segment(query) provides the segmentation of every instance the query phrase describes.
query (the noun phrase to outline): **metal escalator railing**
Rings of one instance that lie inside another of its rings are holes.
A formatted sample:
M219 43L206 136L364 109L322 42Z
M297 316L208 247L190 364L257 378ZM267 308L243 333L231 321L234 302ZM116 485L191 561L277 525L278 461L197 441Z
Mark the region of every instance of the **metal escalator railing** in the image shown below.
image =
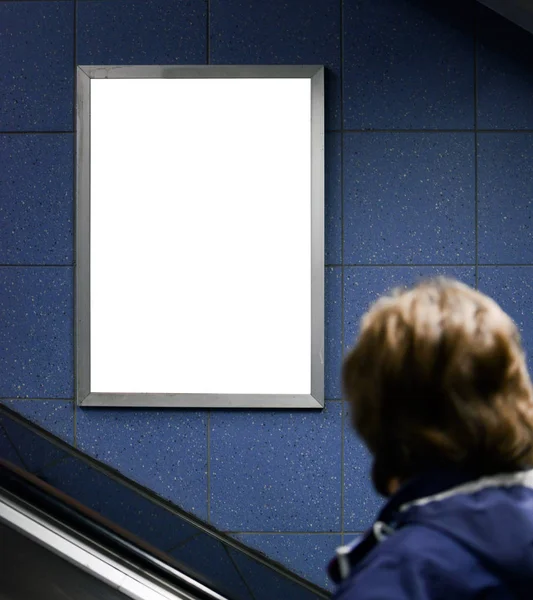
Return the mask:
M35 478L0 459L0 559L2 566L0 577L0 597L9 600L30 600L34 598L41 600L80 600L80 593L89 600L105 598L120 600L130 598L141 600L227 600L172 565L156 552L134 542L107 522Z
M327 592L302 579L237 541L215 530L203 522L173 506L27 422L4 407L0 406L0 458L4 459L0 479L2 498L0 514L17 512L19 521L24 523L48 521L47 529L60 528L55 533L97 556L106 573L113 573L124 582L120 592L114 580L99 582L120 596L140 598L171 598L202 598L236 600L273 600L277 599L316 600L330 597ZM136 589L142 584L145 596L132 596L127 584ZM17 532L29 540L36 538L19 526ZM0 550L4 553L5 545L0 537ZM0 600L9 600L3 596L0 585ZM40 553L45 545L40 541Z

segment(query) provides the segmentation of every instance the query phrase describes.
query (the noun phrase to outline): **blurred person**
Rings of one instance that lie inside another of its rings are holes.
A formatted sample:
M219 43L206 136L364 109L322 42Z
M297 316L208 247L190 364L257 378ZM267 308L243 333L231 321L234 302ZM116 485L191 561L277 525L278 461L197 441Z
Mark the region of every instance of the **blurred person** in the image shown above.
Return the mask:
M344 393L349 402L355 429L373 457L372 478L376 490L389 499L363 540L340 548L328 571L337 585L335 600L492 600L533 599L533 392L517 327L492 299L460 283L438 278L381 298L364 314L357 343L345 360L342 373Z

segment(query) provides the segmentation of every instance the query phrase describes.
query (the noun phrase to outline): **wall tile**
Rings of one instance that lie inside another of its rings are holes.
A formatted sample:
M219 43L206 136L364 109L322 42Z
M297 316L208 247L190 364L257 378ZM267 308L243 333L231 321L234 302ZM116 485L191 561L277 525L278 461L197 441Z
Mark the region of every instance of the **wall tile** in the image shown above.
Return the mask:
M114 468L123 474L184 509L206 519L207 501L207 464L206 413L193 411L109 409L86 410L77 408L77 442L80 450Z
M326 66L326 126L330 129L339 129L340 123L340 4L337 0L313 0L309 2L287 2L283 0L271 0L267 2L246 2L242 0L210 0L211 64L310 64Z
M335 555L335 549L341 545L341 536L333 534L320 535L306 534L240 534L235 536L239 540L287 567L301 576L322 587L332 589L332 585L327 576L326 568L329 562Z
M341 397L340 380L340 372L342 356L342 271L340 267L326 268L325 285L325 394L326 399L337 399Z
M196 529L171 512L144 497L139 493L74 457L70 457L58 464L54 464L43 469L40 476L55 487L127 531L164 552L168 551L197 533Z
M474 155L474 135L467 133L416 133L410 134L357 133L344 135L344 261L349 264L440 263L473 263L475 238Z
M22 1L16 2L0 1L0 8L0 97L0 131L71 131L73 127L73 84L74 41L73 2L69 1L56 2L50 1Z
M204 64L206 60L206 3L195 0L79 0L77 16L78 21L77 36L77 64L95 65L100 64Z
M345 466L344 479L344 530L364 532L374 521L380 509L384 503L384 499L374 490L371 478L372 458L363 443L356 435L352 428L349 411L347 411L345 418L345 431L344 462Z
M12 400L0 400L1 403L46 430L70 444L74 444L74 410L73 401L53 400L39 400L16 399Z
M479 262L495 264L502 263L533 263L533 190L531 184L533 177L533 134L525 134L487 133L478 135L478 224Z
M285 411L277 412L255 411L220 411L211 414L211 521L217 528L232 531L338 531L340 524L340 462L341 402L329 402L323 411Z
M533 36L529 33L487 8L478 5L478 35L478 127L484 129L533 129L533 104L531 100L533 93L533 71L531 67L531 57L533 53Z
M341 186L341 135L338 133L327 133L325 144L325 264L340 264L342 260L342 209Z
M531 309L531 300L533 296L533 267L479 267L479 289L494 299L507 312L520 328L523 344L527 354L529 369L533 368L533 313Z
M421 0L345 0L344 5L344 119L346 129L454 129L474 128L474 77L473 0L461 0L425 2Z
M416 283L421 280L438 276L444 276L457 279L471 286L475 286L475 267L434 267L428 266L426 267L345 267L344 308L345 348L349 348L354 344L359 328L360 319L369 307L378 297L396 287L408 286Z
M9 398L21 397L44 398L73 398L73 273L70 267L44 268L1 267L0 275L0 397Z
M35 135L0 135L0 188L2 192L0 199L0 264L72 264L73 251L73 136L69 134L39 134Z

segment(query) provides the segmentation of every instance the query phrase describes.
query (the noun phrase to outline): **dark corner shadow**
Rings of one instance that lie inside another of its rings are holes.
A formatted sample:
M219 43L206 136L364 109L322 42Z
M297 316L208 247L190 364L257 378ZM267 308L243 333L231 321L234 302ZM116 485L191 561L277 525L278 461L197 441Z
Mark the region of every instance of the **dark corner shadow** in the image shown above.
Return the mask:
M479 3L478 4L476 13L478 47L495 54L508 61L515 69L519 68L529 79L533 81L533 34L499 14Z
M475 35L478 48L499 55L500 59L506 61L516 69L523 69L524 73L533 79L533 34L522 27L476 0L395 0L400 4L409 5L414 9L422 10L443 23L469 35Z
M475 22L476 5L479 4L474 0L395 0L401 5L410 5L412 10L416 10L427 13L433 18L441 22L445 25L453 28L469 36L473 35Z

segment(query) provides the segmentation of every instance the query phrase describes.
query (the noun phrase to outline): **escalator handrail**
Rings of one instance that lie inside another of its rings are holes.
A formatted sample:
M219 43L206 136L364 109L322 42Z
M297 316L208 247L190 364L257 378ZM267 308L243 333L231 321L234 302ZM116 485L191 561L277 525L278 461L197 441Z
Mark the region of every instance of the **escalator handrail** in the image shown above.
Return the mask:
M327 590L308 580L279 563L234 538L219 531L215 528L167 501L154 495L151 491L146 489L105 465L86 455L36 424L29 421L4 405L0 405L0 417L6 417L43 439L69 456L91 467L121 485L126 486L156 505L175 514L183 521L189 524L200 532L210 536L226 547L234 550L258 564L276 573L281 577L299 586L314 595L318 599L328 599L332 596ZM126 532L129 537L147 546L142 540ZM206 579L203 575L199 574L199 581ZM162 554L167 561L169 557L165 554ZM193 572L189 567L183 570Z
M110 552L133 564L141 570L163 580L172 586L194 595L199 600L228 600L215 590L215 583L206 580L204 576L179 563L170 557L136 537L37 477L0 458L0 488L45 515Z

